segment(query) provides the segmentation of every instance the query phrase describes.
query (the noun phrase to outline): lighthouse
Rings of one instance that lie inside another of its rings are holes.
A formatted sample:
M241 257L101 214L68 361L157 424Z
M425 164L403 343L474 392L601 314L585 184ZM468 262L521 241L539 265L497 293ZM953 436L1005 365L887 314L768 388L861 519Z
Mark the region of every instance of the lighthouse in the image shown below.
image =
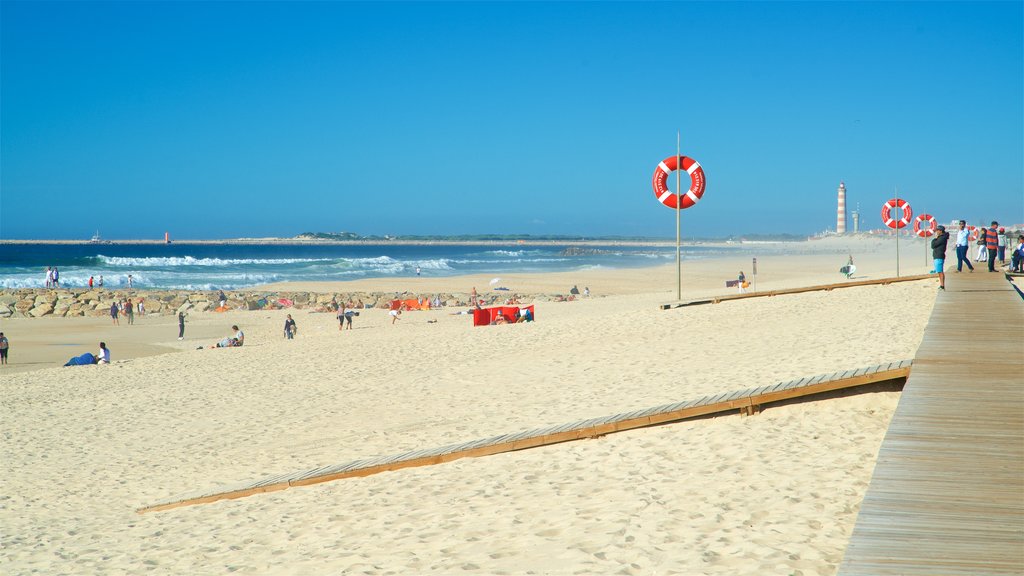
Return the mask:
M841 181L838 190L837 220L836 225L836 233L841 235L846 233L846 188L844 182Z

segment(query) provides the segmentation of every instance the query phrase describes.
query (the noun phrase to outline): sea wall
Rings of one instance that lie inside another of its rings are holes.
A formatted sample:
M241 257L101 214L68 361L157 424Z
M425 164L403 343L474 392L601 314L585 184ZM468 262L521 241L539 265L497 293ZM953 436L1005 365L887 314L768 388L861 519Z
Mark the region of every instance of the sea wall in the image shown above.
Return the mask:
M0 291L0 318L71 317L100 317L108 315L112 304L130 298L135 304L142 300L147 314L174 315L180 311L195 312L213 311L218 305L218 292L169 290L135 290L73 289L8 289ZM429 294L369 292L328 293L296 292L226 291L227 307L233 310L254 310L284 308L307 309L325 311L336 309L335 303L352 303L355 307L372 308L387 308L393 299L429 299L432 303L436 297L444 307L470 306L471 298L469 293L451 293ZM504 303L512 294L481 294L484 305ZM517 299L526 301L559 299L557 295L519 295Z

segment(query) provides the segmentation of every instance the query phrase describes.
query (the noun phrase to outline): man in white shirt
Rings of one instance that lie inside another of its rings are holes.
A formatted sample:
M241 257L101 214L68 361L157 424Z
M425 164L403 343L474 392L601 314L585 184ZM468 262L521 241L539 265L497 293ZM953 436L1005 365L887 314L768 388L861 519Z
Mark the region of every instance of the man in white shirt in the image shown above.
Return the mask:
M957 232L956 246L957 262L957 272L961 273L963 264L966 263L972 273L974 269L968 257L970 231L966 227L966 220L959 220L959 228Z

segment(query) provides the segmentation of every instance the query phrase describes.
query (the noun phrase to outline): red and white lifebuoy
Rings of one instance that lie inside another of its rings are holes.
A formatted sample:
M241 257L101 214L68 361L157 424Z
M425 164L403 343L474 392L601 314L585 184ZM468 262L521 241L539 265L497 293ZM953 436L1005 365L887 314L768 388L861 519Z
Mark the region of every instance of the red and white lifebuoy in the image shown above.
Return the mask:
M907 202L901 199L895 198L887 201L883 206L881 214L882 220L885 226L895 229L903 228L908 225L913 215L911 207ZM899 218L893 218L892 214L894 210L898 210L901 215Z
M682 167L690 176L691 180L690 189L681 195L681 208L685 209L691 207L699 201L705 192L706 181L703 169L697 161L685 156L680 156ZM668 189L667 182L669 174L677 169L677 156L671 156L662 161L655 170L652 181L654 193L659 202L673 209L677 209L676 194Z
M978 239L978 234L979 236L978 230L975 226L967 225L967 229L969 232L968 240L972 242Z
M937 226L935 219L930 214L921 214L915 217L913 229L916 235L920 237L929 237L935 234L935 230Z

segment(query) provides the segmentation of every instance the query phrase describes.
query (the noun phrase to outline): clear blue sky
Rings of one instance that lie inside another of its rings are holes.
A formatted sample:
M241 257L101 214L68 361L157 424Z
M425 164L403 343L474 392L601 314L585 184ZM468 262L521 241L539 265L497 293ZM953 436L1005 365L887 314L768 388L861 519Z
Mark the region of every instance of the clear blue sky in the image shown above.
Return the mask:
M677 129L682 131L683 152L705 166L709 186L702 202L682 214L684 235L772 232L810 233L835 226L836 187L845 179L850 209L860 205L866 226L878 228L880 207L896 186L917 211L948 219L1024 222L1024 2L484 3L4 2L0 4L0 238L88 238L96 229L109 238L216 238L297 234L304 231L352 231L362 234L453 234L500 233L674 236L675 214L656 202L649 182L657 162L675 153Z

